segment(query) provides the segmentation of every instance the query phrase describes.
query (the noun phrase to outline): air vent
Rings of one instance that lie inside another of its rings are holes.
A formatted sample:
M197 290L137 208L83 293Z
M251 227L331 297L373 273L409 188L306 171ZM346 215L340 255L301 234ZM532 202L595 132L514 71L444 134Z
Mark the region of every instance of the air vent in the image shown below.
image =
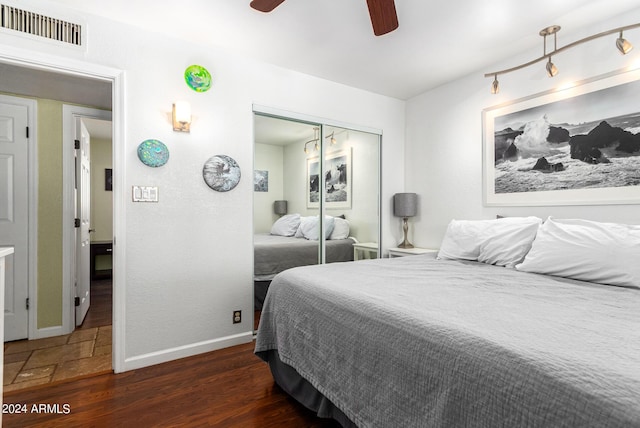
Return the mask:
M6 5L0 4L0 28L4 28L35 36L66 43L77 46L82 46L82 26L78 24L73 23Z

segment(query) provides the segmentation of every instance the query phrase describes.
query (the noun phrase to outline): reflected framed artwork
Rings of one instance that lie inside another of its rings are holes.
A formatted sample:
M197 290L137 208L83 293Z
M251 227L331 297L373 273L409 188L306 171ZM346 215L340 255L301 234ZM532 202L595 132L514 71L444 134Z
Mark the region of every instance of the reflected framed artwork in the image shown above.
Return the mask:
M351 208L352 190L352 178L351 149L328 153L325 157L322 177L319 172L320 168L319 157L307 159L307 178L306 191L307 208L319 208L320 186L324 185L325 197L325 207L329 209L334 208L338 209Z

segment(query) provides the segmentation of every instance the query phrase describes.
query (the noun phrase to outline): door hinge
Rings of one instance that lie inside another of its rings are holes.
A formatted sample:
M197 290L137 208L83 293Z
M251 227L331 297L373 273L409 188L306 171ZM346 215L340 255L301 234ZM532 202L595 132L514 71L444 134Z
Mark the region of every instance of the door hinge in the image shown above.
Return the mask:
M74 304L77 308L77 306L80 306L80 297L75 297L74 302Z
M26 310L29 310L30 307L29 302L29 298L26 298Z
M76 149L80 149L80 140L74 140L74 148Z
M26 138L29 138L29 127L26 127Z
M80 226L80 220L79 218L75 218L74 221L74 226L75 228L79 228Z

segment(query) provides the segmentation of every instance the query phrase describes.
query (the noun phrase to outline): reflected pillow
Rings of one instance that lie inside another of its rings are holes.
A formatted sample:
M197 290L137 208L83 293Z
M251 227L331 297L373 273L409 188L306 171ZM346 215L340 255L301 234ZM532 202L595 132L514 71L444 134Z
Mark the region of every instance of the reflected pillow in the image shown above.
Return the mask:
M294 236L299 227L301 220L300 214L289 214L283 216L276 221L273 225L271 229L271 235L286 236Z
M347 239L349 237L350 229L349 222L345 219L341 217L334 217L334 227L332 232L328 239L333 240Z
M522 263L515 267L521 271L553 275L580 280L613 285L640 287L640 226L611 223L605 223L576 219L556 219L549 217L540 228L530 251Z
M319 240L319 218L316 216L310 216L308 217L303 217L301 220L300 225L298 230L301 236L309 240ZM335 221L334 217L329 216L325 216L324 231L325 239L328 239L332 232L334 228ZM296 237L298 234L296 231Z

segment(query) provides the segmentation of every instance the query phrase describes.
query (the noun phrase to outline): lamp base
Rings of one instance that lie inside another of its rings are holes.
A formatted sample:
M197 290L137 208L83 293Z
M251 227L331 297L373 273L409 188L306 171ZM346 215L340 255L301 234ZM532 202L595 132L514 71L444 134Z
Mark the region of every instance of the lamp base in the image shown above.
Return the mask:
M414 246L410 243L406 241L403 242L396 247L400 248L414 248Z
M409 242L407 238L408 230L408 218L404 216L403 221L403 228L404 238L403 242L398 245L398 248L414 248L414 246Z

